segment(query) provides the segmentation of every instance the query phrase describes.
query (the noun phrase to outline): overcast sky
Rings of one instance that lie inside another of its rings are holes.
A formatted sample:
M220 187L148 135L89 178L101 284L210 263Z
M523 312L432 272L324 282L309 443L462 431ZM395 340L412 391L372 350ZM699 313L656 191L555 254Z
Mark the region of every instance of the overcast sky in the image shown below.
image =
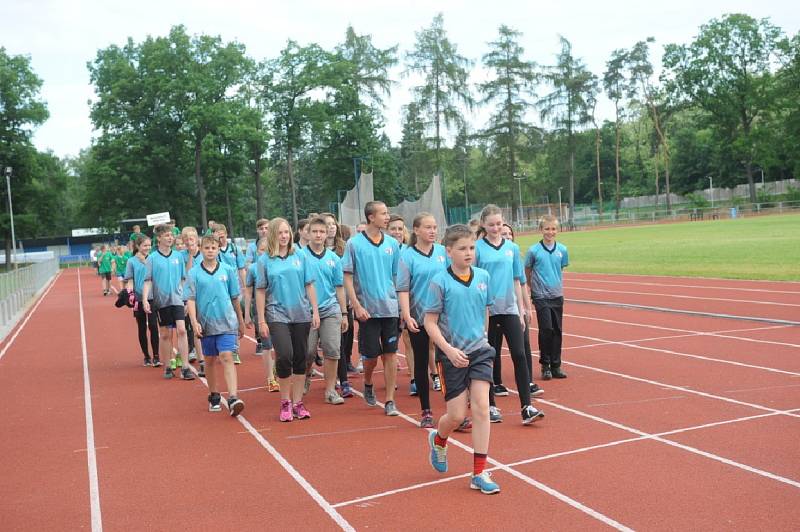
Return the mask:
M93 133L87 101L94 97L86 66L100 48L124 43L129 36L139 42L148 35L164 36L173 25L184 24L190 34L205 33L244 43L248 54L257 60L276 56L290 37L304 45L313 41L328 49L342 41L347 24L352 24L358 34L371 34L375 45L383 48L398 44L401 56L414 45L415 32L429 25L436 14L442 11L448 38L457 45L461 54L479 62L489 42L495 39L498 26L504 23L522 32L527 58L545 65L553 62L560 34L571 40L575 55L582 57L592 71L601 75L612 49L626 48L650 35L656 38L652 59L659 63L663 44L690 42L701 24L726 13L741 12L758 18L767 17L791 36L800 31L800 10L793 0L672 0L665 2L645 2L638 0L587 1L485 0L476 1L362 0L267 1L249 0L139 0L135 2L88 0L3 0L0 4L0 44L11 54L30 55L35 72L44 82L42 93L50 112L50 119L36 131L34 141L38 148L52 150L59 156L74 155L90 145ZM409 81L401 79L399 66L393 77L399 81L387 102L385 130L393 141L399 140L401 107L410 100ZM468 119L476 127L482 127L487 112L478 112ZM484 76L477 67L472 82ZM608 104L600 112L609 113Z

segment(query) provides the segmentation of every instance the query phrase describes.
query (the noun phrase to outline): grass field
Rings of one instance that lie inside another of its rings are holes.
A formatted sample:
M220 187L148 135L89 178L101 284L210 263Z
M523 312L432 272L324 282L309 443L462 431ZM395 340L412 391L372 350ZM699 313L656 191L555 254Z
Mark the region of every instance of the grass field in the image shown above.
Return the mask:
M557 239L568 247L570 258L570 271L581 272L710 277L739 279L800 281L800 215L795 214L683 223L614 228L560 233ZM529 246L540 239L539 235L531 234L518 237L517 241L524 255Z

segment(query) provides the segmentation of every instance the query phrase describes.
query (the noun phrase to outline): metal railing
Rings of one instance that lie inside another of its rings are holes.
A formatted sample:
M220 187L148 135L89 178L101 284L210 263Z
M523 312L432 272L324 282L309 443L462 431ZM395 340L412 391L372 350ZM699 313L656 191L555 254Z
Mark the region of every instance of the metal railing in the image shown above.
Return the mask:
M6 325L13 320L16 316L30 301L34 296L59 270L59 262L56 257L45 261L31 264L6 273L0 273L0 331L4 332Z

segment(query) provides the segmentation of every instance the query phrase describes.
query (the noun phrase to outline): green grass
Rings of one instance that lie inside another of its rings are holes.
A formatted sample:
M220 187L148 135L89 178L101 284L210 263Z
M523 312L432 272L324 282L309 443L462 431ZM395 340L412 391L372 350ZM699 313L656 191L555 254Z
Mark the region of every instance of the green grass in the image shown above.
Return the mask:
M578 272L711 277L738 279L788 280L800 281L800 214L794 214L696 222L691 222L568 232L560 233L557 239L568 247L570 258L569 270ZM516 239L523 253L541 237L536 234L528 234Z

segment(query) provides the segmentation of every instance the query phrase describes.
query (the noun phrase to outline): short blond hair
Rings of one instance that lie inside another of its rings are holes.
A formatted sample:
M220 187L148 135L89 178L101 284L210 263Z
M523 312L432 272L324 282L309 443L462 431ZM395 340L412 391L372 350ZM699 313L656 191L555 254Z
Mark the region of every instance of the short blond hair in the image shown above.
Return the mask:
M545 214L539 218L538 227L540 230L544 228L545 224L550 223L555 223L558 227L559 223L557 217L551 214Z

